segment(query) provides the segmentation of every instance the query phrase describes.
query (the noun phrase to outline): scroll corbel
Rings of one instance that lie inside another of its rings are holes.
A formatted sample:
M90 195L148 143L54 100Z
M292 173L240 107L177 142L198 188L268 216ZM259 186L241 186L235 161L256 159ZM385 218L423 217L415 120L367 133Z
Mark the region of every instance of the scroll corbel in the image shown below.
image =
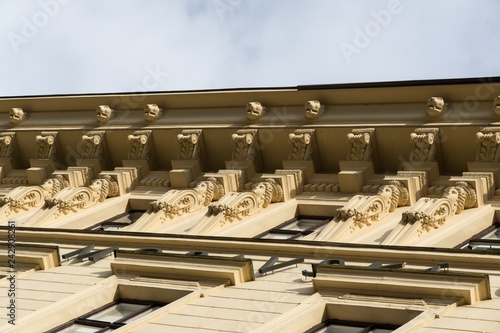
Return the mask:
M150 207L147 213L143 215L140 219L130 226L124 229L130 231L144 231L151 230L160 223L162 224L174 219L200 210L204 207L209 206L212 202L220 199L225 193L223 184L217 179L213 177L209 177L199 182L193 189L175 190L170 190L157 200L150 203Z
M459 180L445 189L441 198L433 198L425 197L421 198L407 211L402 213L402 220L393 230L383 242L382 244L393 244L402 245L414 238L419 237L441 227L456 215L461 213L466 209L474 208L478 206L478 193L474 187L466 181Z
M377 194L373 195L357 195L351 198L347 204L338 210L336 218L317 235L315 240L319 240L336 241L357 231L365 227L371 226L375 222L380 221L397 208L408 205L410 201L408 190L402 182L393 180L387 184L380 186Z

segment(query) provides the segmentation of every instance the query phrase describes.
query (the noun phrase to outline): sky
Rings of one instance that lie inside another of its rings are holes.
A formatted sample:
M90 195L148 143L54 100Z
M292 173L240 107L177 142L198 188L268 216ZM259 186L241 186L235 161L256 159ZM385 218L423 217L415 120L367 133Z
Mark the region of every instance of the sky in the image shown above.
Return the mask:
M500 76L500 30L498 24L500 1L494 0L141 0L0 0L0 96L15 96L220 89L231 88L288 87L303 85L392 81Z

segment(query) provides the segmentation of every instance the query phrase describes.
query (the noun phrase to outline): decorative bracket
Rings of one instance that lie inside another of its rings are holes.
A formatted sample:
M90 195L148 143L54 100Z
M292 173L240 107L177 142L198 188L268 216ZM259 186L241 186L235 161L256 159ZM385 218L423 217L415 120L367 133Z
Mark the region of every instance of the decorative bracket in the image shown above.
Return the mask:
M405 206L410 203L410 198L408 190L402 182L395 180L391 180L387 184L380 186L377 194L369 196L363 195L357 195L351 198L347 204L338 210L337 217L318 234L315 240L320 240L335 241L346 235L351 234L365 226L369 226L374 222L379 221L393 211L398 207Z
M183 130L182 133L177 135L177 140L180 146L180 149L178 157L179 160L200 160L201 143L202 145L201 137L202 131L200 128L195 130Z
M353 129L352 132L347 135L347 140L350 145L347 161L340 161L340 171L338 175L339 184L341 192L351 193L356 192L360 192L363 186L373 177L375 172L374 168L373 157L375 157L375 150L376 144L374 143L375 137L375 128L366 128L364 129Z
M45 201L44 192L41 187L37 186L31 186L27 187L18 187L9 192L8 194L0 198L0 216L7 218L17 215L21 213L26 212L32 209L42 207Z
M14 157L14 151L16 142L15 141L15 132L3 132L5 133L0 133L0 159L13 159Z
M250 192L235 193L231 193L227 196L222 197L217 204L210 204L208 214L211 215L219 215L224 216L220 223L232 222L257 213L262 209L268 207L271 203L283 201L283 190L280 184L274 178L270 178L255 184Z
M242 170L244 173L244 183L255 175L256 171L260 171L262 162L259 149L258 148L258 138L256 129L242 129L244 130L239 130L231 136L232 140L234 144L234 148L231 161L226 161L225 165L227 170Z
M450 179L450 185L445 189L441 198L431 198L425 197L421 198L407 211L403 213L401 221L392 231L382 244L395 244L402 245L412 238L423 235L435 229L437 229L448 221L455 215L459 214L466 209L473 208L483 205L483 199L487 191L487 185L484 177L474 177L470 174L464 174L464 176Z
M299 161L312 160L313 154L313 145L315 138L315 129L298 129L289 134L289 141L292 146L289 156L289 161Z
M137 131L132 134L128 136L128 141L131 146L128 156L128 160L149 160L151 153L153 144L152 141L152 130L144 130L142 131Z
M177 135L177 140L180 146L180 152L179 150L178 160L171 160L173 170L169 172L170 176L171 186L174 188L187 188L193 180L200 176L201 172L200 156L202 151L202 129L198 129L194 130L185 130L180 134Z
M109 169L110 164L109 161L109 156L107 152L107 147L106 140L105 131L90 131L81 137L81 142L83 146L83 151L81 157L81 159L77 159L76 164L80 167L87 167L91 172L90 178L93 179L97 175L104 169L105 170Z
M476 135L476 140L479 145L475 162L468 162L468 170L472 172L492 172L494 176L494 184L500 184L500 151L499 147L500 143L500 127L483 127Z
M128 160L122 161L124 167L129 168L133 168L137 169L140 178L146 176L149 172L150 168L153 168L156 163L154 151L153 146L153 136L151 130L142 130L140 131L136 131L132 134L128 136L128 141L131 146L128 156Z
M12 164L14 160L15 150L16 145L15 138L15 132L5 132L0 134L0 179L6 177L12 170Z
M213 177L208 177L205 180L198 182L194 189L176 190L171 190L166 193L159 199L150 203L150 207L148 213L142 215L141 218L132 225L125 229L129 231L145 231L150 230L157 222L164 223L168 219L172 220L183 215L198 211L212 203L212 201L219 200L225 193L223 184L217 179Z
M247 192L233 192L227 193L215 203L209 205L207 214L201 221L188 231L189 234L202 235L210 234L219 229L224 227L228 222L230 223L241 220L246 217L256 214L264 208L268 207L271 203L284 201L283 188L277 180L270 178L258 183L254 184L252 190Z
M57 161L58 147L59 140L58 139L58 132L43 132L39 135L36 136L36 140L38 147L36 159L30 159L30 167L26 171L27 180L30 185L41 185L47 178L50 175L55 171L55 167L54 162Z
M242 130L239 130L231 136L233 142L235 146L232 156L231 161L254 161L256 157L257 151L258 142L257 131L256 129L246 129Z
M58 137L58 132L42 132L41 135L36 135L36 141L38 145L38 149L36 157L38 159L45 159L56 160L57 149Z
M164 216L162 220L167 218L171 219L182 215L200 210L202 207L207 206L213 202L211 201L219 200L224 194L224 189L222 184L217 179L210 177L211 178L198 182L194 189L178 190L172 190L168 192L158 200L151 203L150 206L152 211L156 213L161 211Z
M500 162L500 149L498 149L500 142L500 127L487 127L476 133L476 141L478 142L479 146L476 157L476 162Z
M439 177L439 168L437 160L439 159L440 152L439 145L439 128L417 128L410 136L410 140L412 144L412 150L409 158L410 162L403 162L403 167L405 171L425 171L427 175L427 183L430 184Z
M412 150L410 156L410 162L436 162L437 142L437 137L439 132L439 128L417 128L410 136L411 143L413 144Z
M301 170L302 174L300 177L303 181L304 185L309 180L313 178L315 174L315 164L317 164L317 159L314 153L316 149L316 138L314 129L298 129L289 134L289 142L292 146L290 151L288 160L282 162L284 169L293 170Z
M48 214L53 216L54 219L84 210L94 206L98 203L103 201L108 197L114 196L118 195L118 185L110 176L104 176L93 181L89 187L65 188L60 191L52 197L45 200L45 209L49 210ZM43 216L45 221L47 216Z
M374 149L374 136L375 128L368 128L366 129L353 129L352 132L347 135L347 139L350 146L349 152L347 158L348 161L362 161L371 162Z

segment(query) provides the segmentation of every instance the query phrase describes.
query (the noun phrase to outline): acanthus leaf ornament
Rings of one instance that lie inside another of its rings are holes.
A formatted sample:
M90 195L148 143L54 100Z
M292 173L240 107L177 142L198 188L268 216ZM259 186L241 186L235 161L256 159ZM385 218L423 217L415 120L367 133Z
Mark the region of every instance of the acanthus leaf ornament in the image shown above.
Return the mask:
M212 202L221 198L224 194L224 188L222 184L218 179L211 177L198 182L196 186L192 189L178 190L172 190L168 192L159 199L150 203L150 208L153 213L161 213L165 216L162 217L163 222L166 218L172 219L179 216L197 211L205 206L209 206Z
M239 130L231 136L233 142L235 146L232 156L231 160L236 161L252 161L255 159L257 142L257 129L247 129L243 130Z
M128 141L130 145L130 149L128 157L129 160L148 160L150 156L152 149L152 130L143 130L141 131L136 131L132 134L128 136Z
M5 196L0 198L0 214L7 218L18 213L25 212L31 209L36 208L43 206L44 202L44 194L42 189L38 186L30 186L26 187L19 187L10 192Z
M419 128L414 131L410 136L411 143L413 144L412 150L410 156L410 162L434 162L436 159L436 153L437 149L436 144L437 137L439 130L438 128Z
M321 231L316 235L315 240L322 240L335 241L353 233L365 227L371 226L373 223L381 220L398 207L409 205L409 194L408 190L402 182L396 180L392 180L385 184L380 186L377 193L373 195L354 195L342 208L338 209L336 217Z
M14 157L15 139L15 132L3 132L5 133L0 133L0 158L11 159Z
M36 135L36 140L38 148L36 159L50 159L54 160L56 158L57 150L57 142L58 132L42 132L41 135Z
M315 129L299 129L289 134L289 141L292 146L290 152L289 156L289 160L295 161L299 161L312 160L313 150L313 144Z
M233 193L232 195L223 197L220 201L220 203L210 204L208 213L211 215L215 215L222 214L223 216L221 223L236 221L255 214L259 212L264 208L268 207L271 203L284 201L283 189L275 179L269 178L261 182L254 184L251 191L238 193Z
M97 203L97 195L91 188L87 187L80 187L78 188L66 188L61 191L54 197L46 199L45 203L47 209L57 208L54 212L54 219L64 215L68 215L70 213L75 213L82 210L89 208L93 206Z
M476 133L476 140L479 145L478 151L476 157L476 162L500 162L500 149L498 149L500 142L500 127L487 127Z
M181 160L196 160L200 158L200 146L201 140L202 130L185 130L181 132L183 133L177 135L177 140L180 146L180 149L178 159Z
M452 186L448 186L444 191L442 197L433 199L429 198L421 198L416 204L414 209L404 212L402 221L411 224L420 224L419 235L430 230L435 229L442 225L455 215L460 213L466 209L473 208L477 202L477 195L475 190L471 185L464 181L458 181Z
M82 159L101 159L104 150L105 140L105 131L90 131L83 135L81 139L83 146Z
M347 134L347 140L350 145L349 152L347 158L348 161L371 161L372 159L373 150L372 143L374 135L374 128L368 129L356 129L351 133Z

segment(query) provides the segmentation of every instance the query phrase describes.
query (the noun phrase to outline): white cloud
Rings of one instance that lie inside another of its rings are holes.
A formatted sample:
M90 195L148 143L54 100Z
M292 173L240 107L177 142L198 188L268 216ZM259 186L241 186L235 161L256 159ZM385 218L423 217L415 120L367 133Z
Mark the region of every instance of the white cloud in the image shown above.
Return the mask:
M497 41L500 33L495 27L500 5L496 0L483 0L480 7L475 0L418 1L400 0L401 12L391 16L390 22L371 37L369 45L362 48L347 61L340 47L341 43L354 43L356 32L376 23L373 12L387 9L391 0L364 1L330 0L209 0L134 1L130 0L73 0L59 6L55 15L37 29L35 36L18 45L18 53L14 50L8 36L13 33L23 37L24 22L42 18L44 10L40 3L55 3L63 0L16 1L0 0L0 96L19 95L130 91L141 88L151 69L158 68L169 75L148 86L156 90L187 90L261 86L291 86L309 84L470 77L500 74L500 66L496 58L500 47Z

